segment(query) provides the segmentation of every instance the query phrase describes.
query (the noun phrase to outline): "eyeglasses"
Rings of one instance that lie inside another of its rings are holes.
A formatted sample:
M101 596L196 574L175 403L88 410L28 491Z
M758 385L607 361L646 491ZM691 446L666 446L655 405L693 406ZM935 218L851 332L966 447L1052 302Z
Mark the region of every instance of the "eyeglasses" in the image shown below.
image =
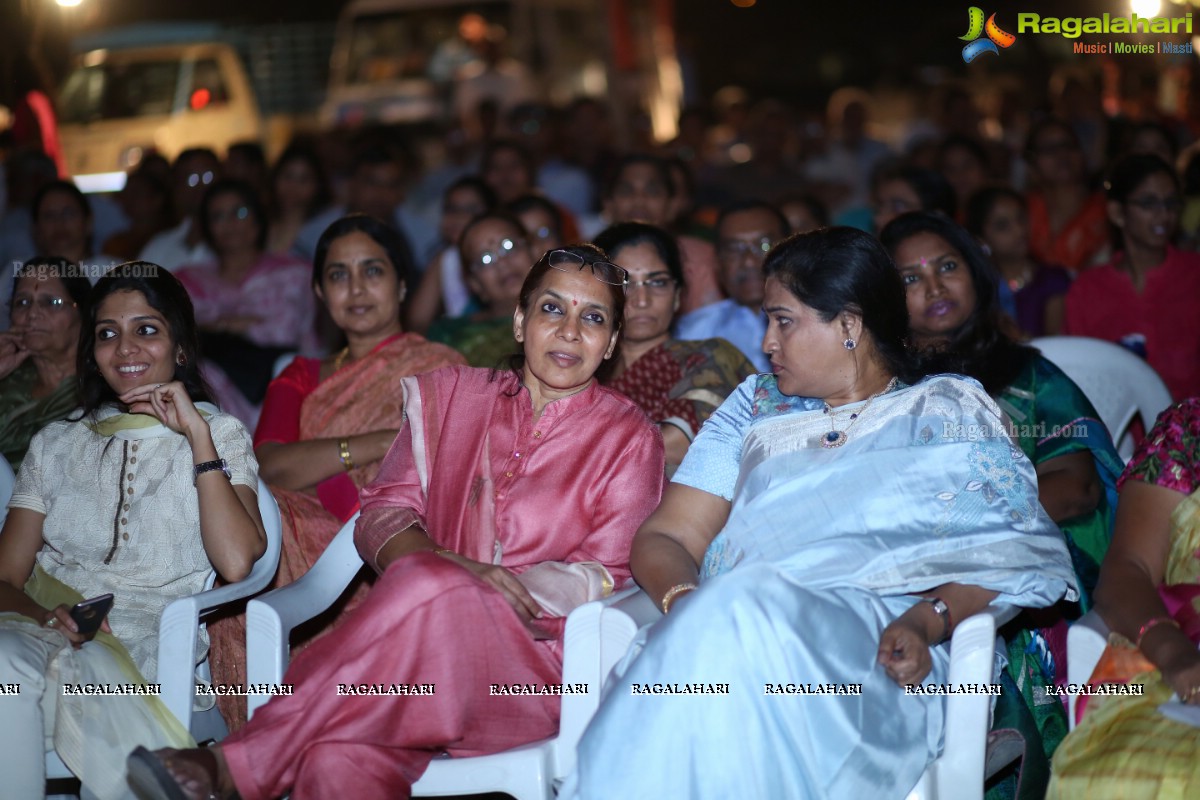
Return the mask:
M201 173L192 173L186 176L186 182L188 186L193 188L202 185L207 185L211 184L215 177L213 171L205 171Z
M244 221L249 217L250 212L248 207L243 206L235 209L225 210L214 210L209 213L210 222L221 222L233 220Z
M512 255L518 249L524 250L527 246L524 240L507 238L500 241L496 249L483 252L472 266L472 271L476 272L485 271L496 265L499 261Z
M1146 196L1138 198L1130 198L1127 203L1140 209L1147 212L1165 211L1174 213L1182 209L1182 202L1178 197L1164 198L1152 196Z
M765 256L771 248L773 243L771 238L766 237L760 239L747 241L738 239L728 239L720 241L718 245L718 252L721 257L740 260L748 255L759 257Z
M551 268L564 272L581 271L590 265L592 273L597 280L610 285L623 286L628 286L628 274L625 269L615 264L605 261L589 261L584 257L569 251L556 249L551 251L547 254L548 264Z
M45 312L51 313L63 310L69 307L76 307L76 302L68 301L61 297L46 295L39 295L35 297L19 296L13 299L12 310L14 314L19 311L27 312L35 305Z
M627 293L631 294L638 288L644 286L650 294L665 295L674 291L676 280L668 275L654 275L642 280L629 280L626 285Z

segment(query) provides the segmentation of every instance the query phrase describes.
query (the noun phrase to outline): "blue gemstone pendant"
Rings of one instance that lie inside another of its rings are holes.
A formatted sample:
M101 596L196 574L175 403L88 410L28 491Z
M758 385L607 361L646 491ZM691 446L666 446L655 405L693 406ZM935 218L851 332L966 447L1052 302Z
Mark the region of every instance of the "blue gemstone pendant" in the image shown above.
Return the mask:
M846 433L843 431L832 430L823 436L822 447L828 449L836 448L842 446L848 438Z

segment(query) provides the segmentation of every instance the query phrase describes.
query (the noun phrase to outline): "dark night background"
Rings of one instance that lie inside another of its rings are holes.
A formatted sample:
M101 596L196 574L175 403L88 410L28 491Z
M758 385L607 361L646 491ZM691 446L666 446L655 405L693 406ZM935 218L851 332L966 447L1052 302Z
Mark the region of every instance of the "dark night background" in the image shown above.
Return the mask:
M676 0L677 42L682 53L691 57L702 95L709 98L716 89L731 83L743 86L755 96L776 96L801 105L821 104L830 91L840 85L886 86L917 85L993 70L1022 71L1041 83L1048 72L1045 56L1038 48L1045 41L1026 36L1001 59L984 57L969 68L962 63L957 37L966 31L966 10L975 0L956 2L811 2L807 0L758 0L752 8L738 8L728 0ZM66 31L156 20L197 20L243 23L334 20L344 3L278 0L84 0L79 8L64 12L50 0L0 0L3 8L0 43L6 51L29 40L32 15L44 14L46 59L58 69L66 69ZM1102 13L1128 14L1128 0L1060 0L1021 2L994 0L990 4L977 2L1002 25L1015 32L1017 11L1030 11L1057 16L1084 16ZM1163 15L1180 10L1168 2L1163 2Z

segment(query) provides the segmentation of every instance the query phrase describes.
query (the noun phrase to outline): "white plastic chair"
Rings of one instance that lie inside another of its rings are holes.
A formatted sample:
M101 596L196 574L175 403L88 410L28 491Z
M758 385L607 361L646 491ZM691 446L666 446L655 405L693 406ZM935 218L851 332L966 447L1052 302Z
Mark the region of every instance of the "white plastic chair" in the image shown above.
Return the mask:
M166 607L160 619L157 681L161 686L160 698L168 708L199 741L221 737L228 732L216 708L193 715L196 679L196 633L204 617L223 606L248 597L263 590L273 578L278 567L282 535L281 517L276 501L265 483L259 478L257 500L267 540L266 551L255 563L249 575L240 582L215 588L215 573L209 576L205 591L175 600ZM74 777L54 751L49 751L46 757L46 780L69 779ZM207 661L201 665L202 673L207 671Z
M0 456L0 526L2 526L7 514L7 504L11 496L14 486L15 480L15 476L7 460Z
M555 737L487 756L435 759L412 789L413 796L441 796L504 792L520 800L553 799L556 784L575 768L577 740L597 709L602 688L614 664L624 655L640 625L633 619L643 617L647 605L656 618L660 616L644 593L635 588L620 591L605 600L584 604L569 614L564 635L563 684L587 683L589 693L562 696L559 734ZM253 684L281 684L289 659L289 634L294 627L329 608L364 565L353 543L353 530L358 514L346 523L311 569L295 582L250 601L247 610L248 683ZM250 716L270 698L253 696L247 698Z
M927 769L916 786L907 794L907 800L943 800L947 798L979 800L983 797L985 779L1010 763L1018 753L1003 759L988 758L988 732L990 724L991 698L983 694L956 694L947 696L944 751ZM996 636L996 629L1017 614L1017 608L990 607L956 626L950 645L950 661L947 684L994 684L995 651L1000 641ZM989 769L985 772L985 760Z
M1098 663L1107 644L1109 629L1098 613L1093 609L1071 625L1068 630L1067 655L1068 684L1082 686L1088 682ZM1068 707L1069 729L1074 729L1076 725L1076 709L1078 696L1072 693L1068 698Z
M1017 754L998 759L987 752L991 704L989 696L982 694L948 695L946 714L945 746L942 755L929 766L919 782L907 796L908 800L932 800L951 798L958 800L979 800L983 795L986 759L993 774L1009 764ZM951 658L947 682L951 684L993 684L994 652L999 641L996 637L996 628L1016 616L1018 609L990 606L985 611L968 618L956 627L951 640ZM622 656L639 629L661 619L662 614L646 594L638 590L601 610L601 650L610 669Z
M1170 393L1160 377L1146 362L1124 347L1103 340L1085 337L1057 336L1033 339L1030 343L1077 384L1096 409L1107 428L1122 459L1127 462L1133 454L1134 443L1128 427L1139 413L1148 432L1158 414L1172 404Z

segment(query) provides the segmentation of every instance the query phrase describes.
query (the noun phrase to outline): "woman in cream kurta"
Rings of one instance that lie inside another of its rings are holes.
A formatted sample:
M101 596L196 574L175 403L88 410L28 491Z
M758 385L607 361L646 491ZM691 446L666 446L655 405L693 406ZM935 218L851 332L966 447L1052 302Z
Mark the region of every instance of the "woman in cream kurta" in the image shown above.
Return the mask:
M156 265L138 264L98 282L84 330L96 330L82 345L81 410L74 419L53 423L34 437L17 479L0 542L0 682L20 684L19 694L3 698L3 724L0 728L0 773L5 797L40 797L44 790L45 750L54 749L91 795L106 799L130 796L119 754L139 743L189 742L190 736L145 685L157 677L157 629L163 608L174 599L200 591L215 566L225 579L240 580L266 546L255 502L257 467L246 428L208 403L196 366L198 362L190 303L181 284ZM102 630L93 637L79 632L68 612L73 603L111 591L115 601ZM110 696L72 693L76 686L107 685L117 691ZM224 459L228 473L211 469L198 476L192 466Z

